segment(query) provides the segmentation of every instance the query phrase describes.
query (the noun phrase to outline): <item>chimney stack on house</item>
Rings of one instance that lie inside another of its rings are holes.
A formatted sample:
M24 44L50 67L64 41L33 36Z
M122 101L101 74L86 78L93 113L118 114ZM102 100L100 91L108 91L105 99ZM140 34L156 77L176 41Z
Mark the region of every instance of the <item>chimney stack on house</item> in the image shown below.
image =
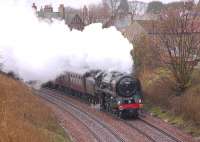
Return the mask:
M45 5L44 10L45 13L53 13L53 7L50 5Z
M32 7L35 11L37 11L37 7L35 3L34 4L33 2Z
M58 7L59 16L63 19L65 19L65 9L64 4L60 4L59 9Z

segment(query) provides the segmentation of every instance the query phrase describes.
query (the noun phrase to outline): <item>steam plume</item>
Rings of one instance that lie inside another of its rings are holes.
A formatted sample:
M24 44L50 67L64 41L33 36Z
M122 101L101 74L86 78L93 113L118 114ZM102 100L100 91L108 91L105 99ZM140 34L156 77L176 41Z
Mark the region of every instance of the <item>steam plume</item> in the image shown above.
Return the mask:
M20 3L13 3L11 0L7 2L0 2L0 51L1 59L4 65L4 69L7 71L13 71L20 75L25 80L37 80L46 81L52 79L62 72L69 69L71 70L77 69L79 70L84 68L97 69L103 69L108 71L113 70L118 70L124 72L130 71L132 64L132 60L130 54L130 50L132 49L132 45L113 27L108 29L102 29L102 24L94 24L89 26L82 32L74 30L70 31L68 27L61 21L55 21L51 24L39 21L34 12L30 9L25 7Z

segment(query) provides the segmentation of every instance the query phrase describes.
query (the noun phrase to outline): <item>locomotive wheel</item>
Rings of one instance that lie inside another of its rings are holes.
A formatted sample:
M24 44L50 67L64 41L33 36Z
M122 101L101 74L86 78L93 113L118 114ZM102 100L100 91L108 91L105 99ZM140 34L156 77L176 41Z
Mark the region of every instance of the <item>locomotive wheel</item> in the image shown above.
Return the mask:
M64 92L65 91L65 87L63 86L61 86L61 91Z
M92 100L90 96L88 97L88 101L91 105Z
M64 90L65 93L69 93L68 88L65 87Z
M98 100L95 96L94 98L94 103L95 105L98 104Z
M111 111L110 110L109 104L106 104L105 107L107 112Z
M122 118L122 111L117 111L117 116L120 118Z
M139 114L137 110L135 114L134 113L134 118L138 118Z
M106 110L105 97L105 95L103 93L100 98L100 110L103 110L101 111Z
M112 114L112 110L110 104L108 104L108 112L111 112Z
M103 111L105 110L105 106L101 101L100 103L100 110Z
M96 100L95 98L96 101L96 104L99 104L99 100L96 96Z

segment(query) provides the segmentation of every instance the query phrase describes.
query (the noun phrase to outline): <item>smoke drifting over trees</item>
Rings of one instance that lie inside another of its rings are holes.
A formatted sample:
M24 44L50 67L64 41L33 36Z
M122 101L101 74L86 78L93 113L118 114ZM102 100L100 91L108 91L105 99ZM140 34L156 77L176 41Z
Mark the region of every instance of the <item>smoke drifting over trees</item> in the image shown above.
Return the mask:
M26 8L20 4L12 3L0 2L0 16L1 20L0 27L0 51L2 58L0 59L4 65L4 70L13 71L21 76L24 80L40 80L44 81L52 79L62 72L67 69L75 69L92 68L96 69L99 68L107 70L118 70L124 72L130 71L132 64L132 60L130 54L130 50L132 49L132 45L113 27L108 29L102 29L102 25L100 24L91 25L85 28L84 32L76 31L70 31L63 21L55 21L51 24L39 21L32 10Z

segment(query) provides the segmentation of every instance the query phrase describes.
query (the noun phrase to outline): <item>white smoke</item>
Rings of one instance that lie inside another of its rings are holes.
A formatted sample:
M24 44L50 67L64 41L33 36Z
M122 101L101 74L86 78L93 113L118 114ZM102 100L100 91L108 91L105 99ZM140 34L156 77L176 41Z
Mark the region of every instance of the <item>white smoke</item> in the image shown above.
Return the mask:
M74 30L70 31L64 23L56 20L51 24L39 21L32 9L26 8L20 4L12 3L12 0L9 2L0 2L0 55L4 65L4 69L8 71L13 71L18 74L25 80L38 80L45 81L53 78L62 72L66 70L89 68L93 69L116 70L124 72L130 72L133 63L130 54L132 46L114 27L107 29L102 29L102 24L94 24L89 26L82 32Z

